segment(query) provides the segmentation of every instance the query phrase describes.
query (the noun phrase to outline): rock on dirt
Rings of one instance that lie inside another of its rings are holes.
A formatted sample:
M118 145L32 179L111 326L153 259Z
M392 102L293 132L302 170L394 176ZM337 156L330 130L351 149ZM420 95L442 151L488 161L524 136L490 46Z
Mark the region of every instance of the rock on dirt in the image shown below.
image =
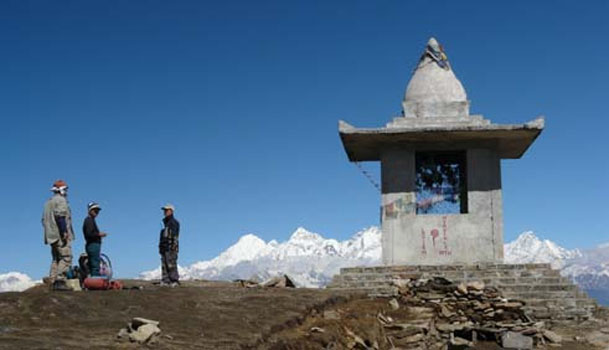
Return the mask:
M158 321L156 321L138 317L132 319L132 320L126 327L121 329L117 334L117 338L122 340L124 339L128 339L132 342L136 342L140 344L143 344L152 342L154 337L159 335L161 332Z
M262 287L283 288L295 288L296 286L292 279L286 275L282 275L284 276L274 277L269 279L265 281L260 284Z
M553 332L549 330L543 330L542 333L545 338L552 343L561 343L562 341L562 337L554 332Z
M501 337L502 343L502 347L506 349L521 350L526 350L533 349L533 338L525 336L519 333L513 332L507 332Z
M143 325L148 324L152 324L156 326L157 326L161 323L158 321L156 321L144 318L138 317L134 317L131 322L131 326L135 329L136 329Z
M248 288L296 288L296 285L290 277L286 275L271 277L265 281L261 282L251 279L245 280L241 279L233 280L234 283L238 283L241 287Z
M588 343L598 347L603 347L603 349L609 349L609 334L604 333L600 331L592 331L587 333L584 337L585 339Z
M161 331L159 327L153 324L146 324L139 327L133 332L129 335L129 339L134 342L140 343L141 344L146 343L151 341L153 337L161 333Z

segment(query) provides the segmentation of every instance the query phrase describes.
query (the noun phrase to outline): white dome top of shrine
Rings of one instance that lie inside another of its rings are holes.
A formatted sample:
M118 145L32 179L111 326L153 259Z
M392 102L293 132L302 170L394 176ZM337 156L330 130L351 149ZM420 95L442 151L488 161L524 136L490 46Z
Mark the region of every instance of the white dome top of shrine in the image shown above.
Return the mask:
M462 102L467 101L467 95L462 85L453 72L447 57L441 45L432 36L429 40L417 67L407 87L404 99L404 102L417 102L421 103L429 102L433 103L438 102Z

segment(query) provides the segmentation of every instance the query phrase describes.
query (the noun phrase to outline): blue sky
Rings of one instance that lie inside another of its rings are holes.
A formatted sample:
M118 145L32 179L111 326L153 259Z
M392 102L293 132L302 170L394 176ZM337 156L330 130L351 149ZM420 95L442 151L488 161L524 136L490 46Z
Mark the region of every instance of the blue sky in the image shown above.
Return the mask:
M176 217L182 222L181 265L213 257L249 231L265 239L285 240L298 225L343 240L358 230L379 223L379 194L347 159L337 133L337 120L343 119L356 126L379 127L399 113L404 88L428 38L435 35L444 46L455 71L468 92L473 111L499 123L525 122L541 114L546 116L546 129L522 160L503 161L503 189L506 241L529 229L566 247L590 247L609 240L607 227L608 119L605 106L609 93L607 2L523 1L496 2L404 1L269 1L263 2L241 1L210 2L194 1L1 1L0 5L0 118L2 122L0 182L5 185L0 206L0 272L21 271L38 278L48 273L49 248L43 245L40 215L52 182L59 177L68 181L78 240L73 248L76 256L83 250L81 227L87 201L98 200L104 208L97 223L110 234L102 247L113 259L119 276L130 276L158 265L157 243L162 204L168 201L177 205ZM364 165L378 177L378 164Z

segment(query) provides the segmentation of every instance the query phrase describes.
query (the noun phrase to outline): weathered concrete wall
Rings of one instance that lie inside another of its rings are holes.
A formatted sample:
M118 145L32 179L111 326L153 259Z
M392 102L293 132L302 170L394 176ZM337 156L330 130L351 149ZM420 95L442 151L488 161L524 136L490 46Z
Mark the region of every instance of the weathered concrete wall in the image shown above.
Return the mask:
M415 162L415 145L411 147L388 149L383 152L381 159L382 201L382 232L383 263L387 265L406 264L423 265L494 263L503 261L503 235L500 166L500 159L496 151L491 148L481 149L468 149L466 153L468 200L468 210L466 214L416 215ZM386 210L390 204L392 211Z

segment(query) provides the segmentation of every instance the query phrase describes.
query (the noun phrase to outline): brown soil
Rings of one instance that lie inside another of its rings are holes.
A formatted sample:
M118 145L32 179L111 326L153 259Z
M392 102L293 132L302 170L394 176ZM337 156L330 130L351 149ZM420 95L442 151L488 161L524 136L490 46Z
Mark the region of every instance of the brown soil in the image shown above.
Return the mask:
M159 342L152 347L156 349L233 349L256 342L265 334L271 333L274 328L300 316L311 306L325 302L331 295L329 291L305 289L246 289L231 283L213 282L188 282L177 288L159 287L143 281L125 281L126 287L142 285L144 290L66 292L51 292L43 285L21 293L0 293L0 349L76 349L80 348L101 349L115 348L120 349L139 348L135 345L115 339L119 329L124 328L133 317L142 317L160 321L162 333L173 338L160 337Z
M379 310L397 320L405 321L414 316L407 310L390 311L386 299L370 299L361 295L342 295L334 291L311 289L281 289L243 288L236 284L225 282L187 282L178 288L165 288L141 281L125 281L125 287L143 286L143 289L129 289L118 291L88 292L51 292L43 285L21 293L0 293L0 349L131 349L142 348L165 349L233 349L246 348L269 349L319 349L330 345L337 349L345 349L345 327L366 340L377 341L381 350L390 348L376 318ZM155 344L142 346L116 339L116 334L134 317L142 317L160 321L162 335ZM563 345L562 349L592 350L590 346L571 342ZM475 349L501 349L492 343L479 343ZM312 327L324 328L324 333L310 333ZM333 317L328 317L327 311L333 312Z

